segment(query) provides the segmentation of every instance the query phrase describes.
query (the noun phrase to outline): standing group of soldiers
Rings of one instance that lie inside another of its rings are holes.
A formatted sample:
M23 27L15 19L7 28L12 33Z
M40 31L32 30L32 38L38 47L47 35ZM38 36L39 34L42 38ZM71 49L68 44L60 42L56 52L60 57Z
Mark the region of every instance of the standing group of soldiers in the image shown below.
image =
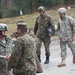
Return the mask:
M46 14L46 12L45 7L41 6L38 8L39 15L40 14L36 19L34 30L34 32L33 32L27 28L27 24L23 21L18 21L17 24L17 30L11 35L11 39L7 38L7 34L8 28L6 24L0 23L0 74L3 75L11 75L13 73L15 75L36 75L36 73L39 73L43 72L42 69L41 64L40 66L41 58L41 49L42 41L45 47L45 51L46 59L44 63L44 64L48 64L50 61L50 52L49 48L51 41L51 37L55 32L55 28L54 24L50 15ZM58 22L57 29L60 42L61 54L61 63L57 66L60 67L66 66L65 60L67 55L66 47L67 43L70 48L72 52L73 56L73 63L75 63L75 21L72 17L67 15L67 12L65 8L59 8L58 11L60 18Z

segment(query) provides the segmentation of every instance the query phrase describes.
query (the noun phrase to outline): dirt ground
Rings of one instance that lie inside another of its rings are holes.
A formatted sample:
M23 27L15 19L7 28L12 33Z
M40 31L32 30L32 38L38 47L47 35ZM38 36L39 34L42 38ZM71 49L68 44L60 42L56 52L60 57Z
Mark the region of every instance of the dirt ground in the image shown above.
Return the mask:
M73 56L72 55L71 51L67 46L67 52L66 65L65 67L58 67L56 66L60 63L61 59L60 54L61 50L60 49L59 40L57 39L52 39L52 41L50 47L51 56L50 57L50 63L48 64L44 64L45 58L45 52L44 47L42 44L41 53L41 64L43 69L43 73L36 74L39 75L75 75L75 64L72 63Z

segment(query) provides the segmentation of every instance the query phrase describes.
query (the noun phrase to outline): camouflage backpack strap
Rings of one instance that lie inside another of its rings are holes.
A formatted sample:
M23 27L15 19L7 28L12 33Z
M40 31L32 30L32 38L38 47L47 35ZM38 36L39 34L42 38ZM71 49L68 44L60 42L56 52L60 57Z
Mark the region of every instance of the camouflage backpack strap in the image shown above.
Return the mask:
M22 55L26 55L25 54L27 50L26 49L25 39L22 39L22 48L23 46L22 51Z
M22 52L22 56L24 53L25 48L24 43L24 39L22 40L23 44L22 47L23 45Z

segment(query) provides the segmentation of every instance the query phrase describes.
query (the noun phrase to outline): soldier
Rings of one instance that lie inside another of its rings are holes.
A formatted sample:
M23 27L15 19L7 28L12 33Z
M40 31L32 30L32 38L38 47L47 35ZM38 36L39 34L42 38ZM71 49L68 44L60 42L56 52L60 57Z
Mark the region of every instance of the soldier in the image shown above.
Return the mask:
M66 48L66 44L68 44L68 48L69 46L71 50L73 55L73 63L75 63L75 42L74 44L75 40L75 21L72 17L67 15L67 12L65 8L59 8L58 10L60 18L58 22L58 34L60 41L61 55L61 63L57 66L59 67L66 66L65 61L67 54Z
M11 38L15 44L16 39L20 36L18 36L18 32L16 31L14 31L11 35L10 34Z
M8 63L9 58L10 58L11 53L13 49L13 44L12 40L10 40L7 36L8 28L6 24L2 23L0 23L0 75L6 75L6 71Z
M36 64L37 68L36 73L42 73L43 71L40 63L38 59L36 53L35 56ZM19 37L17 31L15 31L11 34L11 38L14 42L15 43L18 37ZM36 42L34 43L38 43L37 46L36 50L37 48L38 50L38 44L39 44L38 41L36 38L37 37L33 34L35 33L31 30L29 28L27 33L34 38L34 40L36 39L37 41L38 42L34 41Z
M39 15L40 14L36 19L36 21L34 29L34 33L39 39L40 45L39 43L39 48L37 54L39 60L41 63L41 56L40 58L41 54L41 49L40 51L41 47L42 42L43 42L45 47L45 51L46 53L45 52L46 58L45 64L47 64L49 63L50 50L49 52L49 46L51 42L51 40L50 39L52 34L47 31L49 33L46 33L46 29L51 28L52 28L54 34L55 28L53 22L51 18L48 14L45 13L45 7L41 6L38 8Z
M35 52L35 57L37 69L36 73L42 73L43 71L40 63L38 59L37 54ZM33 31L29 29L29 30L28 34L34 38L36 46L36 51L37 53L37 51L39 47L39 42L37 37L35 36Z
M36 75L36 69L35 54L35 48L34 39L30 36L27 34L27 24L22 22L18 22L20 23L17 23L17 28L18 36L19 36L16 41L15 44L15 46L10 58L8 65L8 69L7 67L8 71L7 69L7 74L9 74L9 71L13 68L14 75Z

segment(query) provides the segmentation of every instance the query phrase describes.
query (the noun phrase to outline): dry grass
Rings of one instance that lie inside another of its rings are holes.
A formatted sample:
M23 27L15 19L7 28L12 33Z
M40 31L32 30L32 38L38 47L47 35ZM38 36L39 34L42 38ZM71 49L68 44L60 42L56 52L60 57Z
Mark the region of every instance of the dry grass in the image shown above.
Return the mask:
M8 34L8 36L15 30L16 26L16 22L19 20L23 20L27 23L29 28L33 29L34 27L36 18L39 14L38 13L34 13L34 14L25 15L17 17L10 18L6 18L0 19L0 22L6 23L7 24L9 29ZM57 9L53 10L50 10L45 13L49 13L47 14L51 15L52 18L54 22L54 24L57 24L59 18L58 14ZM71 8L73 9L67 10L69 15L73 17L74 19L75 17L75 8Z

